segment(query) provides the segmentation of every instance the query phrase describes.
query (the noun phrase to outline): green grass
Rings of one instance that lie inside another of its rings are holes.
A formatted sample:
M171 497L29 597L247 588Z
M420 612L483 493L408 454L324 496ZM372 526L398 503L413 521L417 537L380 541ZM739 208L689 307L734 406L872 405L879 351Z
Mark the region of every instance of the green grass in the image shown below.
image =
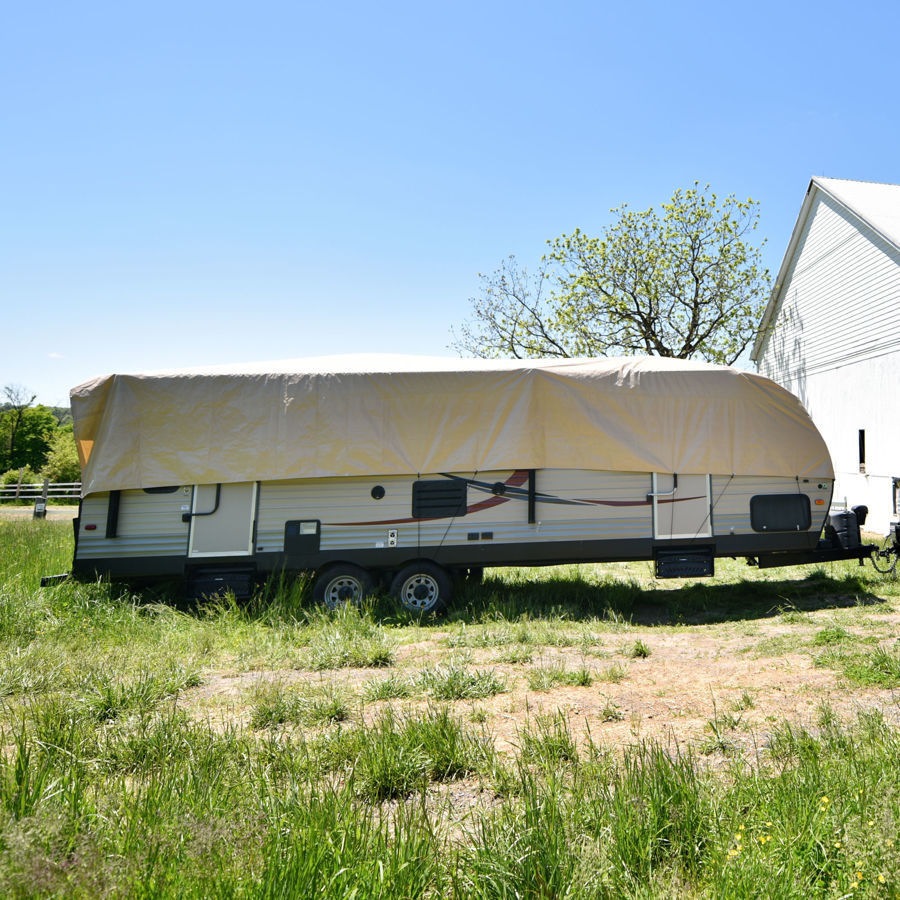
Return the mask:
M301 689L288 687L278 682L265 682L256 686L251 693L250 727L254 729L283 725L319 726L347 721L351 716L351 705L346 693L332 685L322 687Z
M402 676L392 672L388 677L371 679L364 684L362 691L364 699L368 702L397 699L407 699L417 694L417 687L413 680L408 677Z
M900 656L878 614L893 607L900 585L851 566L752 573L724 560L713 581L673 588L654 582L647 567L630 566L619 582L601 567L492 571L444 620L421 622L391 610L380 597L370 606L328 612L311 608L304 580L272 580L248 603L185 604L165 590L69 582L41 591L39 575L65 571L72 555L69 524L0 521L0 896L6 898L454 898L880 898L900 895L900 731L875 709L842 722L838 705L820 704L813 729L785 720L746 730L765 699L765 688L729 691L738 698L713 714L704 737L693 743L668 738L607 745L639 678L665 660L666 642L643 638L681 631L728 639L753 622L777 621L791 650L830 668L872 700L900 686ZM596 713L553 709L553 687L580 684ZM622 648L628 657L596 669L578 663ZM531 664L546 646L568 663ZM513 708L523 698L552 712ZM496 741L493 729L506 726L507 743Z
M573 670L568 670L561 664L532 667L527 673L527 683L530 690L537 691L548 691L558 686L589 686L593 683L594 677L590 670L583 666Z
M886 648L879 645L862 649L831 649L816 658L816 664L837 670L850 682L857 685L879 687L889 689L900 687L900 653L894 648Z
M642 639L637 639L623 649L623 654L628 657L634 659L643 659L651 656L651 651L648 645Z
M469 700L486 698L506 690L506 681L492 670L475 670L451 663L445 666L436 666L424 670L420 677L423 688L432 697L437 700Z
M619 683L625 679L628 673L626 667L619 663L613 663L600 671L597 677L601 682L615 683Z

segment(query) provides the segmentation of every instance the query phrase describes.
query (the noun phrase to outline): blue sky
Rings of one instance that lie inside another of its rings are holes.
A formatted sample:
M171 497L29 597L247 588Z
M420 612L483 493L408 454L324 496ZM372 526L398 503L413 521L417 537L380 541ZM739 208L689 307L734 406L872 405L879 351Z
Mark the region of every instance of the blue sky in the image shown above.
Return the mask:
M19 383L38 393L40 402L65 404L69 387L101 373L363 351L451 355L451 328L466 319L479 279L512 253L525 265L538 262L546 240L579 227L590 235L610 222L612 206L654 207L699 179L720 194L760 200L766 264L777 271L811 175L900 182L897 38L900 8L896 3L540 3L344 4L192 2L1 4L0 33L0 304L3 314L0 384Z

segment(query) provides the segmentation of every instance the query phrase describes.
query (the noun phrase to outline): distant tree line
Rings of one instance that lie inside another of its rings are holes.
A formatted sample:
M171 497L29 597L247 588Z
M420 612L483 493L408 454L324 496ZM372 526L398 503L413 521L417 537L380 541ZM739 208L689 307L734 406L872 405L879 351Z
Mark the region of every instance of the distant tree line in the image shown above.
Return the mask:
M0 474L0 481L5 484L15 484L20 478L26 483L39 481L46 477L52 482L72 482L81 480L80 467L74 440L71 414L67 408L51 407L35 403L36 395L21 385L9 384L0 391Z

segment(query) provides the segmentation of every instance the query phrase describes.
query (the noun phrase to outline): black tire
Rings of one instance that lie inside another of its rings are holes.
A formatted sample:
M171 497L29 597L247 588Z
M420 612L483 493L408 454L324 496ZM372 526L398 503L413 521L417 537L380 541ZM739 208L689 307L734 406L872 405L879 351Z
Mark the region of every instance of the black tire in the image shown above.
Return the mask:
M374 580L370 573L358 566L351 564L336 564L326 569L318 575L312 589L312 597L314 602L323 604L330 609L336 609L348 603L359 605L374 589Z
M429 561L424 561L406 566L396 575L391 584L390 595L399 602L402 607L412 612L443 612L447 607L452 597L452 580L449 573L441 567Z
M873 567L879 572L883 574L890 574L894 572L896 567L898 558L895 543L894 534L892 533L885 537L879 549L873 553L871 559Z

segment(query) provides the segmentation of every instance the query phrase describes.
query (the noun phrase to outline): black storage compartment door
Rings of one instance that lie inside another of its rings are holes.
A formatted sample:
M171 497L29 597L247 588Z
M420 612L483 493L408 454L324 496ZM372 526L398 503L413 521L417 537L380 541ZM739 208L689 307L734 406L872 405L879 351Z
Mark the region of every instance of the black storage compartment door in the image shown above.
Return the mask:
M809 498L803 494L773 494L753 496L750 501L751 525L754 531L761 532L786 531L799 531L808 530L811 525L811 510Z

